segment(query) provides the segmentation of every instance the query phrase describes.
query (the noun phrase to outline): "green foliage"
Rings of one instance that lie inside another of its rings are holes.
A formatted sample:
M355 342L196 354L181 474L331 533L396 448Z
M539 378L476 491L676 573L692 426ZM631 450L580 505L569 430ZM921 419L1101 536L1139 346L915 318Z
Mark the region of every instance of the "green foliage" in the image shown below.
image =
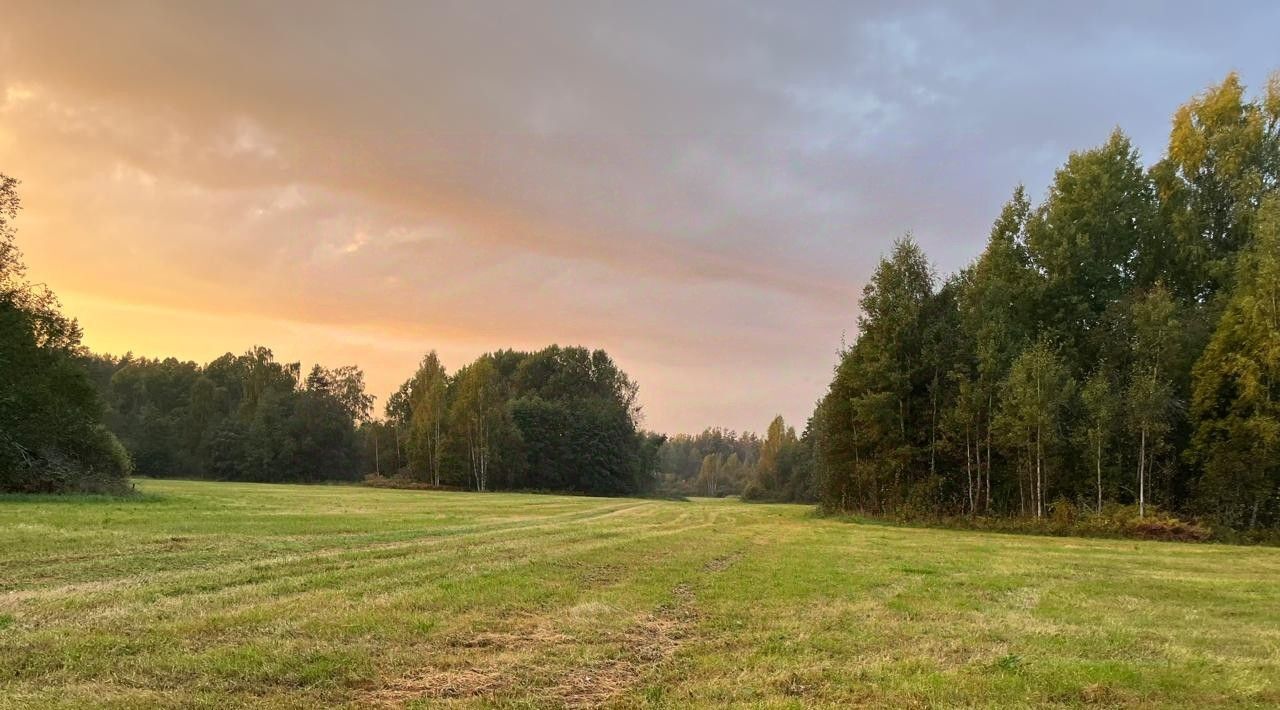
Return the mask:
M724 461L735 454L744 471L752 471L760 455L761 440L752 432L739 433L719 428L709 428L696 435L678 434L666 439L657 453L658 488L665 493L673 495L711 495L709 481L714 480L702 471L709 455L713 460ZM716 495L730 495L742 492L749 481L723 478L714 478Z
M995 423L1008 452L1015 452L1023 470L1019 480L1019 510L1041 518L1045 514L1052 477L1057 474L1062 460L1060 449L1066 437L1066 412L1075 394L1075 383L1056 349L1043 337L1014 360L1001 387L1001 408ZM1021 487L1023 477L1026 481L1026 488Z
M88 357L84 360L109 404L108 421L137 459L139 472L155 477L188 476L247 481L299 481L358 480L366 474L395 481L414 480L438 488L561 490L601 494L638 493L651 490L662 438L637 431L636 386L603 351L553 346L534 353L501 351L484 355L449 377L434 351L426 356L415 374L387 401L385 421L371 421L372 397L365 393L363 371L352 365L329 370L317 364L301 382L298 363L278 363L269 349L258 347L238 356L227 354L204 366L170 359Z
M938 516L925 513L898 516L902 523L932 527L1068 537L1110 538L1178 542L1209 542L1217 540L1236 540L1237 536L1229 529L1212 528L1201 523L1180 518L1169 512L1150 507L1141 515L1136 505L1107 504L1101 512L1076 505L1063 497L1048 504L1048 513L1045 517L975 516Z
M364 431L376 451L386 450L388 459L403 446L408 452L403 470L394 472L439 486L461 486L478 490L507 489L581 492L595 494L641 493L651 490L663 437L638 432L637 387L604 351L554 345L532 353L505 350L483 355L449 377L434 351L425 357L417 372L388 400L386 425L372 425Z
M1193 411L1198 423L1190 457L1204 467L1198 493L1199 509L1231 526L1250 527L1280 523L1280 197L1272 196L1258 214L1254 242L1239 258L1234 290L1212 339L1195 367Z
M856 506L874 512L885 512L900 503L914 476L927 466L930 431L915 426L915 422L927 422L931 407L929 388L938 372L922 357L923 334L928 332L929 303L933 298L934 275L923 253L909 237L896 241L891 255L882 260L863 293L859 341L843 356L824 406L831 421L849 424L826 429L821 449L824 497L829 504L839 501L838 507Z
M1104 470L1109 468L1121 404L1116 382L1102 362L1081 388L1081 399L1083 418L1079 427L1083 443L1092 457L1095 471L1096 495L1095 512L1102 512L1104 501Z
M433 350L425 357L414 376L402 386L398 393L404 401L393 399L387 405L387 415L405 440L409 467L416 477L429 480L437 486L441 484L448 417L448 379L445 369Z
M1235 74L1178 110L1164 158L1146 170L1129 140L1117 129L1102 146L1070 155L1038 206L1018 187L993 226L985 251L935 291L927 260L909 240L899 240L865 287L857 340L840 355L830 388L812 417L813 460L823 508L895 517L1009 514L1045 518L1066 504L1099 512L1110 503L1132 504L1142 520L1155 506L1245 529L1280 524L1277 465L1280 428L1273 403L1277 400L1275 285L1278 279L1275 194L1280 183L1280 75L1274 76L1259 99L1248 100Z
M1183 291L1190 297L1206 299L1230 284L1235 254L1242 250L1252 234L1254 216L1264 196L1276 188L1280 170L1280 73L1272 76L1258 101L1248 101L1238 75L1233 72L1220 84L1210 88L1179 109L1174 117L1165 170L1155 172L1164 180L1160 187L1164 198Z
M801 436L779 416L774 418L767 429L765 438L759 441L758 454L754 459L745 459L746 483L741 492L743 500L785 502L807 502L816 500L816 482L813 477L814 469L812 462L812 421Z
M364 376L362 370L355 366L345 366L329 370L316 363L308 375L305 384L305 389L341 406L347 417L359 423L366 420L371 416L374 397L365 392Z
M0 491L47 492L91 491L127 492L132 463L121 445L103 425L103 406L87 371L81 364L80 328L76 322L63 316L51 291L27 282L12 222L20 208L16 180L0 174Z
M107 423L132 453L139 473L154 477L186 476L249 481L288 481L355 480L358 476L359 451L355 428L360 418L367 416L373 399L364 392L363 373L353 365L330 370L316 365L303 382L299 382L300 364L276 362L270 349L257 347L237 357L228 353L202 367L192 362L126 357L92 356L85 358L108 406Z
M1097 358L1088 338L1109 305L1124 296L1134 285L1135 260L1152 227L1155 205L1150 181L1129 139L1117 130L1101 148L1072 154L1056 174L1045 201L1035 210L1026 227L1029 258L1040 277L1040 327L1085 361Z

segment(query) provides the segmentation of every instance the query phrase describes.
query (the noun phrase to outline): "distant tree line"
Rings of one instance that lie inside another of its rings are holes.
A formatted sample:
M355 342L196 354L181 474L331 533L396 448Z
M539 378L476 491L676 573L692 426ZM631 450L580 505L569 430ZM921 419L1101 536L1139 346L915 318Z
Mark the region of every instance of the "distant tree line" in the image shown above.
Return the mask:
M763 439L751 432L738 433L718 428L709 428L696 435L679 434L668 438L658 451L658 487L667 493L718 497L736 494L750 500L795 501L815 501L816 493L810 437L800 437L779 415L770 424Z
M831 386L812 416L811 435L821 502L828 509L901 516L972 515L1045 516L1064 506L1087 511L1124 503L1146 516L1153 505L1241 530L1280 524L1280 152L1280 77L1273 77L1260 98L1250 101L1235 74L1178 110L1165 157L1146 169L1127 137L1117 130L1102 146L1070 155L1039 205L1018 188L994 224L985 250L971 265L939 282L924 254L909 237L899 240L863 289L858 339L841 354Z
M20 207L16 179L0 174L0 492L62 492L67 491L120 492L127 489L131 463L123 446L102 423L103 405L79 360L85 351L80 343L81 329L76 321L63 315L55 297L47 288L27 281L13 223Z
M106 401L106 422L132 454L138 474L152 476L185 476L244 481L299 482L358 480L369 474L439 487L568 491L601 494L641 493L651 489L657 452L664 437L637 430L636 385L601 350L552 346L532 354L506 350L486 354L450 376L434 352L426 356L416 372L388 400L383 421L371 420L373 398L365 392L363 371L352 365L329 370L318 365L302 378L300 364L276 362L270 349L258 347L238 356L227 354L203 366L190 362L87 355L83 360Z
M203 366L170 358L162 360L90 355L84 361L107 406L105 421L132 455L137 474L158 477L198 477L225 480L272 482L308 482L359 479L357 423L369 417L373 398L364 392L363 373L353 365L330 370L317 365L303 379L299 363L279 363L268 348L256 347L241 355L226 354Z
M278 363L270 349L258 346L240 355L228 353L204 365L187 361L90 354L82 345L79 323L62 315L52 292L27 280L12 223L20 209L16 180L0 174L0 492L127 492L129 474L272 482L355 481L368 474L435 486L580 492L595 494L634 494L652 491L663 436L638 430L637 386L604 351L554 345L533 353L502 350L486 354L450 375L433 351L385 405L385 420L372 420L374 398L366 393L363 372L353 365L329 369L316 364L304 377L299 363Z
M755 434L748 432L738 433L717 427L706 429L698 435L678 434L668 437L658 452L658 485L666 493L684 495L713 496L737 495L745 487L751 471L759 457L760 441Z

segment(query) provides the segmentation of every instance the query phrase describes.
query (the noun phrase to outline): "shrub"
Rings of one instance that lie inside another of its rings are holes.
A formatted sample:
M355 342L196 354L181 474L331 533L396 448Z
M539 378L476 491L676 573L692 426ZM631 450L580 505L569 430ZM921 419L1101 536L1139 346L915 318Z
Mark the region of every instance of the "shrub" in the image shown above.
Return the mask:
M362 484L366 486L380 488L416 490L429 490L460 491L465 489L455 486L436 485L426 482L416 480L404 475L398 474L392 477L388 477L376 473L365 475Z

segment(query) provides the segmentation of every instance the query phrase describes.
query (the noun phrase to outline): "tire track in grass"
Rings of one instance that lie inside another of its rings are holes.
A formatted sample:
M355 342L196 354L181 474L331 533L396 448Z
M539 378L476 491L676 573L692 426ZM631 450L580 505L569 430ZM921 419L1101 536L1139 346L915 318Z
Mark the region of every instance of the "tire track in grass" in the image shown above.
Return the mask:
M385 538L388 533L355 533L349 537L318 534L300 535L277 535L248 538L254 542L266 539L272 542L310 540L323 537L324 544L318 547L262 560L238 559L229 563L223 567L269 563L273 560L287 560L291 558L302 558L326 551L338 553L359 547L411 545L421 540L436 537L456 537L471 531L514 529L555 522L559 520L583 520L608 517L634 509L654 507L652 501L640 501L612 507L583 510L577 508L548 516L511 520L506 518L490 524L469 525L429 529L429 535L418 534L405 539L398 539L372 545L350 539L366 537ZM115 556L121 559L136 559L138 549L132 549ZM77 584L70 584L42 591L57 591L61 589L74 589ZM218 536L229 542L237 542L243 536ZM139 574L135 572L115 579L119 581L126 581ZM184 569L179 568L171 570L161 570L160 575L167 572L182 573ZM111 580L98 579L83 584L100 584ZM93 559L92 555L74 555L79 559ZM243 554L248 555L254 551L248 547ZM154 576L158 572L153 569L146 572ZM402 535L409 531L401 531L393 534ZM202 539L213 535L202 535Z
M229 596L234 603L243 603L246 599L245 591L256 592L261 596L276 596L294 584L318 577L337 573L362 580L390 577L393 573L412 570L438 578L453 570L440 566L428 566L435 561L452 561L467 565L467 560L489 557L523 556L553 545L599 539L601 530L587 527L568 528L562 526L554 529L542 528L546 534L482 542L470 539L457 546L434 545L408 549L398 549L391 553L381 549L374 558L355 550L348 559L327 562L317 567L310 562L296 567L290 574L246 581L242 584L227 585L204 593L172 595L173 600L183 600L198 596L206 597L205 601L212 602ZM623 537L659 527L651 524L639 524L627 527L603 529L612 537ZM345 579L334 578L319 587L312 585L301 591L337 588ZM344 588L352 592L368 590L368 585Z
M90 621L101 623L117 618L136 616L136 607L144 605L157 611L181 613L195 604L201 614L233 605L243 606L256 599L284 598L336 588L356 589L348 581L392 576L397 571L421 569L419 575L430 575L435 579L444 578L455 569L424 566L434 561L456 559L466 561L482 554L523 555L552 546L558 541L570 542L597 538L602 530L592 527L540 526L544 535L518 537L492 542L481 542L473 536L462 540L459 546L434 544L389 552L381 547L376 552L396 555L378 560L372 567L365 551L354 550L343 560L331 559L318 565L316 560L300 560L292 565L290 574L236 579L199 580L202 586L209 582L208 592L190 592L190 580L182 580L180 587L165 589L141 586L126 589L127 595L122 597L120 589L95 594L93 599L64 599L51 601L43 607L28 604L20 609L24 622L51 624L62 618L74 618L78 624ZM639 524L625 528L608 528L604 531L616 537L661 526L657 524ZM320 586L307 581L336 574ZM290 589L299 585L306 585L295 592Z
M607 548L627 544L641 543L658 538L687 534L692 531L707 527L707 522L679 527L652 526L645 532L611 537L607 539L583 539L580 544L550 548L555 553L537 557L527 557L520 559L502 559L491 556L486 564L461 565L459 570L441 570L453 581L461 581L565 558L589 554ZM314 590L299 593L288 598L275 598L264 604L254 605L254 611L267 613L278 606L287 606L298 598L314 594ZM326 607L314 607L314 612L306 617L291 617L293 622L334 614L334 609ZM148 632L167 638L181 636L162 626L148 625ZM186 674L178 674L164 682L168 683L189 684L194 680ZM389 578L381 587L402 588L406 585L404 578ZM242 643L246 640L241 629L228 629L228 637ZM153 667L146 660L146 655L138 655L124 662L139 664L143 667ZM216 641L200 645L208 650L226 646ZM265 688L276 686L273 682L257 680L258 686ZM198 652L198 647L189 647L188 653ZM281 679L281 684L288 685L293 681ZM215 682L211 689L222 691ZM200 676L202 682L208 682L208 676ZM277 634L266 638L280 638ZM296 633L290 638L300 638Z
M508 516L486 523L449 527L427 528L446 534L453 532L479 529L516 527L546 521L581 518L604 517L631 509L651 505L650 501L630 501L609 508L597 507L584 510L578 507L546 516ZM304 534L291 534L249 535L242 533L236 536L218 535L222 539L234 542L244 538L253 542L264 540L275 542L307 542L313 540L322 540L324 544L315 548L294 553L300 555L326 549L368 546L370 538L375 541L389 537L387 532L365 532L334 534L319 532ZM23 564L24 571L65 568L68 561L91 561L97 563L119 560L134 561L139 552L146 552L146 545L135 544L105 556L101 553L75 553L63 556L44 557L37 561L17 560ZM160 533L146 543L167 548L176 537L184 542L213 538L215 534L190 534L176 536ZM400 538L409 533L410 539L388 540L386 544L409 542L424 536L413 534L412 520L402 522L410 527L389 534ZM264 516L260 514L243 522L241 527L260 523ZM89 537L88 543L101 534L109 534L117 531L104 531ZM245 554L252 553L253 549L246 549ZM452 514L447 517L467 517Z
M228 648L248 642L280 649L278 642L291 639L287 646L295 651L277 650L272 653L304 654L332 647L331 636L317 636L303 627L308 621L343 614L346 609L332 605L325 591L345 587L347 593L359 595L365 607L371 596L390 606L417 593L420 584L444 577L464 591L469 580L571 558L590 558L600 550L627 545L645 546L648 541L705 530L719 517L700 507L676 507L647 504L632 506L635 510L592 511L588 514L563 516L557 521L538 521L537 529L496 530L490 527L449 540L462 542L452 565L435 564L445 560L445 551L432 540L416 540L431 544L407 551L420 559L387 559L370 573L368 566L325 579L324 587L305 589L283 597L269 579L259 584L264 603L256 603L241 593L227 593L228 601L250 602L247 606L268 618L289 619L285 626L274 625L246 638L245 623L233 623L225 635L200 639L190 650ZM170 646L155 646L156 639L183 639L191 633L170 625L155 627L138 616L131 600L116 610L137 620L143 635L126 646L137 657L112 659L112 664L128 663L137 668L173 669L167 659L175 650ZM187 666L187 672L150 672L134 678L133 683L165 686L198 684L204 691L227 697L238 692L219 676ZM349 640L383 660L399 649L361 641L359 634ZM277 697L277 692L294 693L291 681L282 678L281 685L265 682L262 697ZM354 555L385 554L385 544L347 551ZM186 602L196 604L195 615L208 607L207 601L187 595ZM326 574L312 569L297 568L299 579ZM58 628L48 628L45 641L50 644L62 633ZM462 618L467 608L452 612L440 607L450 618ZM29 636L19 639L25 649L36 652ZM373 578L375 582L350 586L347 581ZM65 621L75 627L85 620L68 616ZM545 580L554 570L538 570L535 575ZM484 537L499 533L504 539L487 542ZM297 614L290 606L300 607L305 613ZM357 565L368 558L347 560ZM299 604L309 596L317 602ZM587 521L585 526L576 525L578 519ZM52 651L59 656L60 642ZM305 561L314 565L319 556Z
M567 607L541 614L539 619L514 633L472 635L464 645L486 649L486 662L461 668L429 667L388 680L356 697L356 706L402 707L414 702L484 701L523 702L517 682L526 677L538 678L548 656L572 654L581 650L584 642L559 630L554 620L572 616ZM671 590L671 600L637 616L631 624L591 642L590 646L611 649L604 657L578 664L544 684L527 687L540 700L558 707L597 707L622 697L648 672L671 659L688 638L700 615L693 584L684 580ZM723 572L744 556L743 550L715 556L697 565L699 579ZM713 511L697 528L715 528L717 516ZM682 534L689 530L677 530L671 534Z
M106 580L78 583L49 588L13 590L0 595L0 609L5 609L14 604L36 600L75 596L84 592L105 593L142 583L153 583L159 580L180 579L192 573L218 577L232 572L250 570L259 571L289 564L331 557L340 557L372 550L398 550L505 532L526 532L567 523L588 521L636 510L650 508L655 504L646 502L585 513L578 511L555 516L492 526L463 526L435 531L418 538L359 547L329 545L310 551L254 560L240 560L211 568L207 567L195 571L189 568L169 570L158 574L143 572Z
M482 550L483 557L448 556L454 564L447 566L424 568L415 560L401 560L376 568L372 575L367 569L351 569L349 576L366 582L355 586L345 585L343 579L328 580L325 587L313 587L290 594L294 598L331 589L342 589L352 596L359 596L361 603L388 590L416 593L421 591L421 587L406 584L406 577L399 573L412 570L428 581L446 579L453 584L474 578L564 559L630 543L677 535L707 527L706 523L677 527L650 525L609 531L610 535L603 537L594 531L582 531L575 537L564 540L554 537L542 537L526 540L521 547L504 551L514 554L493 554L494 550ZM287 603L287 599L274 594L267 600L267 605ZM518 554L525 551L547 553L540 555Z
M308 596L319 596L332 589L346 589L349 594L359 593L363 596L406 587L406 570L415 572L409 579L420 579L427 583L438 579L461 580L514 567L520 564L533 564L636 540L682 533L699 526L668 527L658 523L611 530L607 539L601 539L597 529L563 529L564 535L547 535L508 541L519 544L497 550L482 548L474 542L466 555L453 550L436 550L426 553L430 557L455 560L451 566L424 567L422 563L430 559L392 560L375 568L352 566L342 569L342 574L325 580L322 586L312 585L294 592L283 593L277 588L281 580L269 579L256 583L258 594L250 597L241 589L221 591L217 593L226 604L219 607L212 606L209 599L199 599L190 595L174 596L162 611L166 615L190 614L207 615L211 610L225 609L232 605L244 606L251 613L260 614L269 609L285 608ZM137 619L138 599L124 604L116 597L113 604L97 615L87 614L82 610L51 614L42 623L49 632L56 632L55 624L64 618L75 626L94 621L99 624L112 618ZM295 576L299 582L320 576L324 573L314 569L303 569ZM151 614L147 627L165 623L165 616ZM525 553L559 549L563 554L536 556ZM366 583L353 586L350 581L381 579L377 584ZM40 621L27 613L25 623ZM487 561L478 563L474 560L482 553ZM321 606L316 615L329 613ZM553 544L566 536L563 546ZM421 589L414 584L410 590Z

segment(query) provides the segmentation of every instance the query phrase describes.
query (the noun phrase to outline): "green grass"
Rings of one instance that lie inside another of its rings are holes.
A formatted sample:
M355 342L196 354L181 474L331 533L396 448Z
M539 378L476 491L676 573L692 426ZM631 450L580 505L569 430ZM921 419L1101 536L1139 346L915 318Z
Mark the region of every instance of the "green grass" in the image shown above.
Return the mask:
M0 707L457 706L850 706L1272 706L1280 702L1280 549L1034 537L856 524L813 517L806 507L700 500L689 502L143 480L140 499L0 497Z

